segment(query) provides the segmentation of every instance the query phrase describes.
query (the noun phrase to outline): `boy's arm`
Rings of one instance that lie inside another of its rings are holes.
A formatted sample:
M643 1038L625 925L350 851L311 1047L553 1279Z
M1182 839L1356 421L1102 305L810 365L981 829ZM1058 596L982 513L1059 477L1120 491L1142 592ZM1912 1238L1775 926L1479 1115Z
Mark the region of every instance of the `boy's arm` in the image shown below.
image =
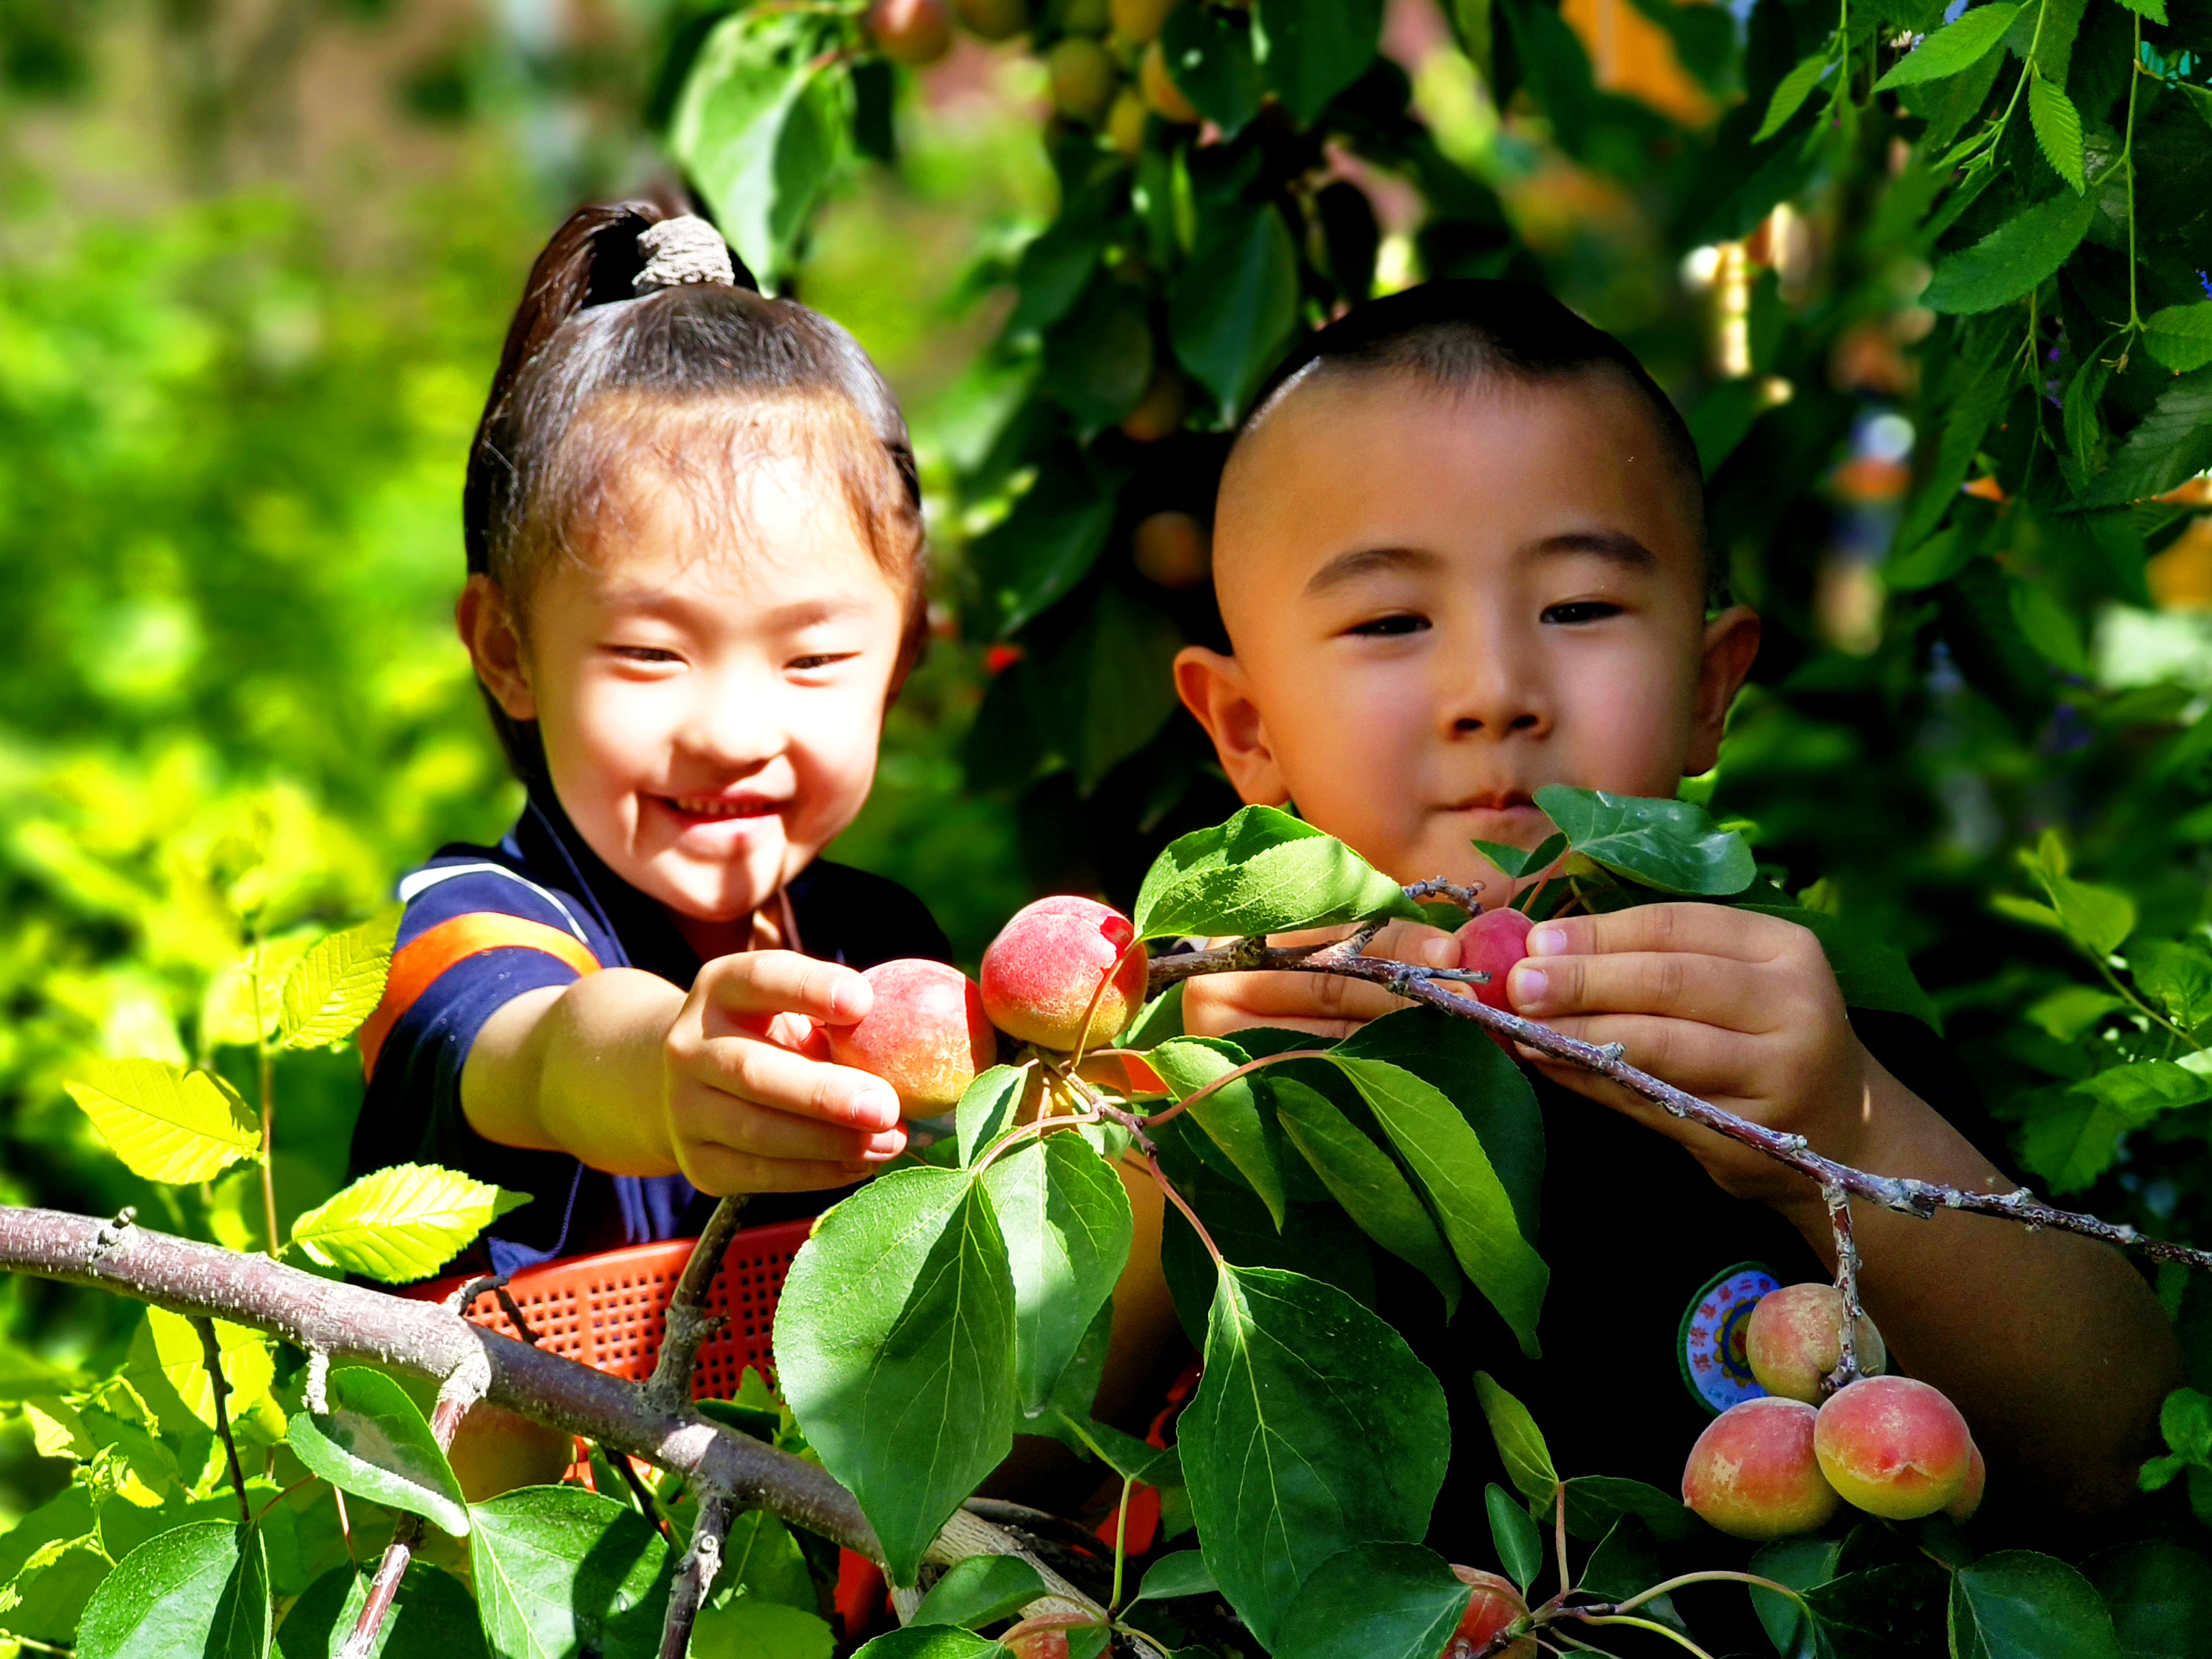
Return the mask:
M1817 1152L1873 1172L2006 1191L2013 1186L1945 1119L1882 1068L1852 1034L1833 975L1811 933L1778 919L1705 904L1659 904L1542 924L1529 935L1531 958L1515 969L1508 987L1516 1012L1594 1043L1622 1042L1632 1063L1739 1115L1807 1137ZM2181 1380L2178 1344L2148 1285L2118 1251L2093 1241L1948 1211L1929 1223L1859 1204L1853 1208L1863 1301L1901 1366L1946 1392L1965 1413L1994 1469L2011 1478L2015 1493L2079 1517L2112 1511L2134 1495L2136 1465L2152 1449L2160 1401ZM1776 1207L1832 1266L1833 1240L1818 1189L1762 1155L1668 1115L1590 1073L1539 1060L1548 1076L1685 1144L1725 1190Z
M688 994L651 973L616 968L514 997L483 1024L462 1070L462 1109L475 1132L499 1144L562 1150L608 1173L647 1176L680 1171L702 1190L714 1194L817 1190L850 1183L904 1147L897 1101L889 1085L865 1073L830 1064L814 1022L849 1023L866 1014L873 993L858 972L784 951L753 951L708 963Z

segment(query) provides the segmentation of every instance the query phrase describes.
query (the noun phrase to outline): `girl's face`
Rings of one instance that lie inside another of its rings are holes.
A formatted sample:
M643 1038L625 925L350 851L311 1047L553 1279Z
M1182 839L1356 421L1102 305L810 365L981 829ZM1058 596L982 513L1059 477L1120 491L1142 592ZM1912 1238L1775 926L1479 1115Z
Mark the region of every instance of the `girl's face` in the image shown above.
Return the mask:
M848 508L799 458L762 457L732 486L741 532L704 524L678 490L647 476L633 477L615 533L603 533L583 561L560 560L535 585L510 687L486 675L510 717L538 720L555 793L582 836L617 875L662 904L697 945L720 925L744 922L853 820L869 794L906 616L906 595L880 568Z

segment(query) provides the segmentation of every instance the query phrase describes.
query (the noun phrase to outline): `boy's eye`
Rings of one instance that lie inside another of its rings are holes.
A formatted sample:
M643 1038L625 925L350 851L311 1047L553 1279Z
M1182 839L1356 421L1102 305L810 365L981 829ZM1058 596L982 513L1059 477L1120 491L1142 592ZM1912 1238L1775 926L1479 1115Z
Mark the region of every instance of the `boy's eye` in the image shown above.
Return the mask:
M1540 614L1540 622L1551 624L1571 625L1591 623L1622 614L1621 606L1602 600L1584 600L1563 603L1546 607Z
M813 672L853 659L861 653L855 652L811 654L793 659L788 666L794 672Z
M1411 614L1401 613L1376 618L1353 626L1346 630L1350 635L1363 637L1395 637L1428 630L1431 625L1426 617Z
M626 660L649 664L677 663L682 660L676 652L659 647L617 645L611 647L614 654Z

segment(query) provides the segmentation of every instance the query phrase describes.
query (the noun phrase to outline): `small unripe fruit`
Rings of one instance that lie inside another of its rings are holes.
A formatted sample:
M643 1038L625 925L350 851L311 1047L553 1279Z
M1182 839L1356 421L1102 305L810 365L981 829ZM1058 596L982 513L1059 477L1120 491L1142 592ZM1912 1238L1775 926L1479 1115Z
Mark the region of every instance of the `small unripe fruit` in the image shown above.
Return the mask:
M1157 369L1152 382L1137 407L1120 423L1120 431L1133 441L1145 443L1158 441L1181 429L1186 406L1184 381L1176 371L1164 367Z
M1068 33L1097 34L1108 28L1111 15L1110 0L1065 0L1060 9L1059 21L1061 28Z
M1132 559L1139 574L1162 587L1171 590L1187 589L1205 581L1210 574L1210 537L1203 526L1189 514L1170 511L1151 514L1139 523L1132 535Z
M1437 1659L1464 1659L1483 1652L1492 1639L1528 1613L1527 1602L1516 1585L1499 1575L1454 1564L1451 1571L1471 1588L1469 1601L1462 1620ZM1490 1659L1537 1659L1539 1646L1534 1636L1524 1636L1515 1640Z
M863 975L876 993L871 1012L858 1023L826 1027L835 1062L864 1070L892 1085L906 1117L931 1116L953 1107L979 1072L994 1063L997 1045L976 985L947 964L922 959L899 959L869 969Z
M977 37L988 41L1002 41L1026 30L1030 25L1030 12L1027 0L954 0L954 9L961 24Z
M1114 35L1127 45L1140 46L1152 41L1159 35L1168 13L1172 10L1177 0L1111 0L1110 14Z
M1177 87L1168 72L1163 44L1155 39L1145 52L1139 72L1139 81L1146 103L1165 120L1180 125L1194 125L1200 119L1200 112Z
M1106 905L1079 896L1054 896L1036 901L1015 915L985 952L981 969L982 1005L994 1025L1018 1039L1055 1051L1103 1046L1129 1023L1143 1004L1148 961L1128 920ZM1092 1010L1085 1038L1085 1009Z
M1490 981L1468 987L1481 1003L1504 1012L1512 1012L1506 985L1512 968L1526 956L1525 942L1534 925L1527 915L1503 905L1471 919L1459 932L1462 970L1488 972Z
M1822 1384L1841 1360L1842 1298L1833 1285L1814 1282L1784 1286L1765 1295L1756 1305L1746 1329L1747 1356L1754 1376L1768 1394L1818 1405L1823 1398ZM1886 1346L1871 1320L1862 1315L1856 1324L1856 1356L1861 1376L1880 1375L1887 1367Z
M1106 109L1114 94L1117 79L1113 61L1104 47L1096 40L1072 35L1059 41L1047 55L1046 63L1054 106L1065 116L1088 123L1095 122Z
M1986 1482L1986 1463L1978 1446L1971 1446L1968 1471L1958 1493L1945 1508L1943 1513L1954 1522L1965 1522L1978 1510L1983 1498Z
M576 1460L574 1437L568 1432L542 1425L481 1401L465 1415L447 1450L447 1459L469 1503L480 1503L520 1487L558 1484Z
M1131 88L1125 87L1118 92L1109 112L1103 126L1113 149L1132 161L1142 153L1148 112L1143 99Z
M891 61L915 66L926 65L944 57L951 45L951 24L945 0L875 0L867 15L867 28L878 50Z
M1857 1508L1887 1519L1911 1520L1942 1510L1954 1500L1967 1480L1974 1451L1967 1425L1954 1406L1937 1389L1900 1376L1861 1380L1837 1392L1819 1409L1814 1443L1822 1472L1842 1497Z
M1692 1447L1682 1481L1684 1504L1716 1529L1741 1539L1768 1540L1816 1530L1835 1514L1839 1497L1824 1476L1815 1452L1816 1413L1802 1402L1760 1396L1738 1403L1709 1425Z

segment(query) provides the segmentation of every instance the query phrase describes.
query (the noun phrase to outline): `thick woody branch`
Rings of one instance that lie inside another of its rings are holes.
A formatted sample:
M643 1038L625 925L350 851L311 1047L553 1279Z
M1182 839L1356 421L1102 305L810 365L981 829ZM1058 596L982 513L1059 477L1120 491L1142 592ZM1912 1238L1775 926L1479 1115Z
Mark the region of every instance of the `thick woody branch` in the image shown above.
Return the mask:
M720 1322L703 1308L729 1244L737 1231L746 1200L741 1194L720 1199L692 1252L673 1291L665 1314L663 1339L653 1374L644 1386L645 1401L657 1409L674 1413L688 1407L692 1398L692 1380L700 1349Z
M380 1633L404 1579L413 1553L424 1534L422 1517L408 1514L398 1524L368 1589L356 1624L338 1659L366 1659L376 1650ZM465 1415L483 1395L489 1376L489 1366L480 1353L473 1355L442 1380L428 1425L441 1450L449 1450ZM445 1310L454 1314L471 1298L477 1287L473 1283L448 1301Z
M2073 1233L2141 1252L2153 1259L2212 1270L2212 1254L2141 1235L2135 1228L2051 1206L2024 1188L2004 1193L1972 1191L1911 1177L1877 1176L1813 1152L1805 1136L1783 1133L1737 1116L1630 1066L1619 1045L1596 1046L1458 994L1449 988L1462 975L1363 955L1336 945L1270 947L1247 939L1223 948L1162 957L1152 964L1149 989L1153 995L1174 984L1207 974L1257 970L1332 974L1377 985L1395 994L1476 1024L1514 1043L1605 1078L1674 1116L1706 1127L1799 1172L1822 1188L1925 1221L1945 1209L2005 1218L2028 1226Z
M685 1659L696 1620L707 1593L720 1569L722 1547L736 1511L726 1494L710 1492L702 1497L690 1541L678 1564L665 1619L659 1659Z

